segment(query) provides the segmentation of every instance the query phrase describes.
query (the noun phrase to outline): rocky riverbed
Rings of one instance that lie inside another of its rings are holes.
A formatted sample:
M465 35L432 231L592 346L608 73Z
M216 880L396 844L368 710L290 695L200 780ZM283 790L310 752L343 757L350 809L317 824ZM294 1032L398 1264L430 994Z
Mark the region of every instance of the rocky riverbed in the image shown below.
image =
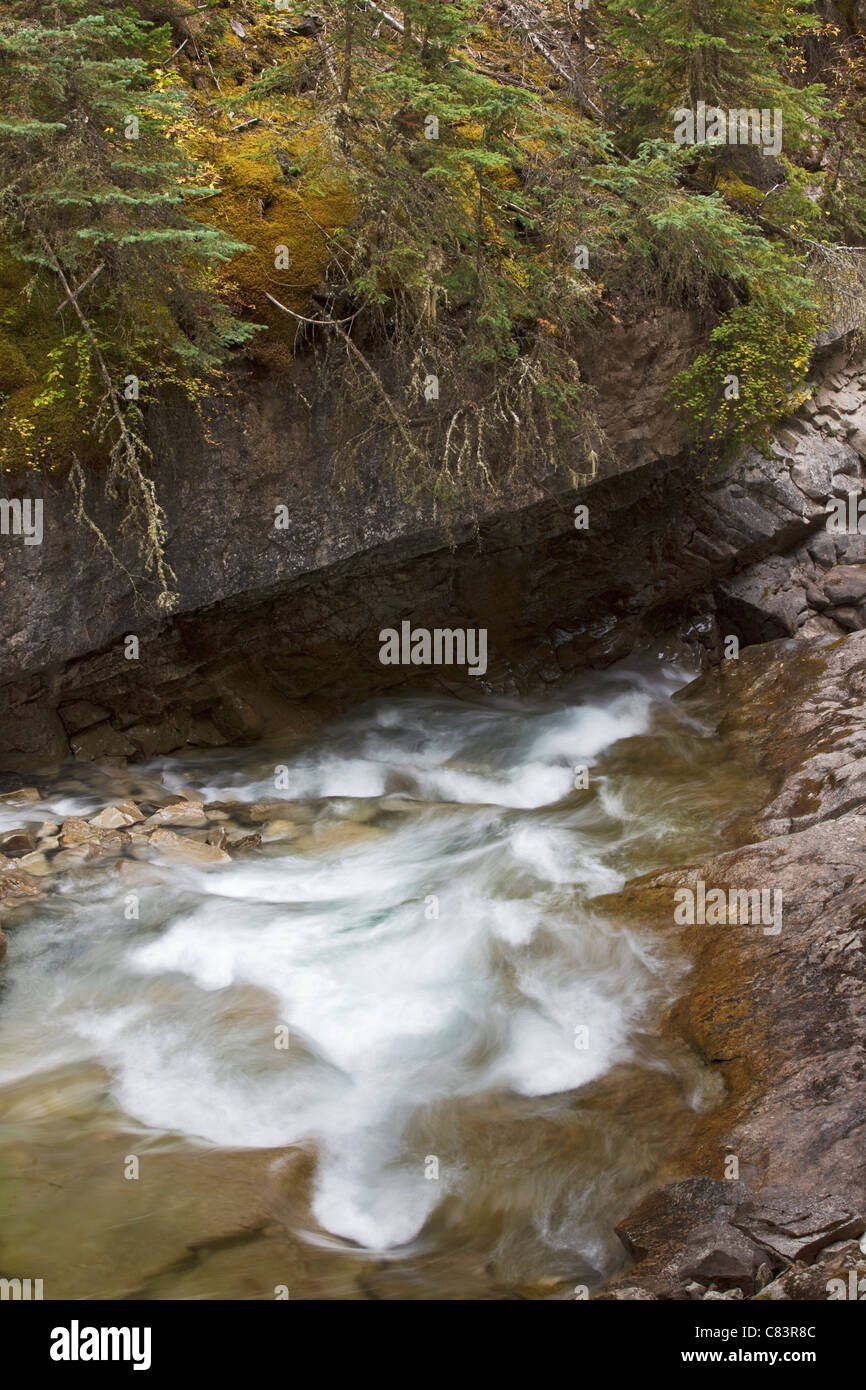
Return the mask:
M580 941L588 913L663 961L664 988L647 994L646 1042L564 1100L572 1161L589 1165L573 1189L561 1173L562 1194L595 1189L591 1113L610 1136L651 1102L635 1133L643 1157L623 1160L597 1214L599 1247L585 1246L582 1259L498 1257L492 1285L440 1247L438 1274L423 1256L411 1257L389 1284L377 1260L359 1267L344 1252L304 1275L303 1241L291 1257L296 1278L333 1296L427 1296L459 1287L473 1297L573 1297L576 1284L606 1299L822 1299L866 1275L860 1240L866 1227L866 1110L861 1043L866 1011L863 902L866 897L866 633L788 639L751 647L681 689L652 717L669 733L654 745L628 693L595 691L594 718L636 719L633 737L611 741L606 723L594 812L572 826L592 824L602 804L625 822L612 855L580 870L585 886L570 929ZM241 796L229 794L232 778L205 763L94 767L84 780L71 767L58 779L3 794L0 888L13 959L34 915L59 904L82 875L116 904L152 888L154 867L185 896L186 876L262 863L292 878L305 863L356 879L387 874L389 836L430 814L430 793L519 806L554 799L568 789L562 754L588 744L586 728L579 736L543 737L544 756L502 782L465 749L454 766L423 773L388 739L387 773L366 784L354 755L317 783L298 749L287 757L296 793L268 794L268 752ZM235 1274L219 1275L220 1265L243 1270L244 1288L257 1289L264 1265L285 1259L286 1230L304 1228L316 1188L314 1153L304 1144L281 1152L292 1159L290 1187L273 1191L267 1150L206 1160L232 1195L219 1228L197 1223L185 1196L188 1257L177 1254L166 1228L164 1267L154 1265L149 1297L177 1297L173 1262L186 1257L208 1296L236 1296ZM781 893L781 931L756 923L675 924L675 893L699 885ZM226 924L209 908L211 947L195 946L182 927L160 967L190 969L207 989L230 983L219 958L259 948L227 947ZM254 1239L231 1224L257 1166L269 1196L257 1208ZM689 800L699 793L701 832L685 865L674 857L689 846ZM135 1286L133 1245L117 1285L82 1284L98 1296ZM183 1146L165 1172L200 1172L206 1158ZM248 884L241 893L237 931L261 894ZM551 1182L550 1154L532 1159ZM529 829L515 811L514 846ZM98 1141L104 1165L112 1147L103 1129ZM342 755L327 737L326 767ZM670 866L634 878L642 863ZM111 1218L130 1213L124 1192ZM288 1199L294 1217L274 1219ZM429 834L441 835L443 822L426 822ZM77 813L43 815L48 805ZM621 1266L601 1292L597 1281ZM640 834L640 853L623 847ZM658 839L658 801L666 829ZM485 1239L500 1242L496 1221Z
M13 1118L14 1148L0 1162L18 1196L13 1236L19 1258L47 1262L74 1297L260 1297L287 1278L309 1296L660 1299L843 1298L866 1276L866 1097L862 1045L866 1016L866 539L858 525L866 455L866 368L837 346L819 367L815 394L763 455L752 453L724 473L699 479L669 439L583 489L491 514L451 553L430 531L384 541L393 520L371 509L362 558L334 557L316 574L293 562L279 580L220 600L150 629L145 664L126 663L116 638L132 617L120 610L86 649L46 655L23 625L24 674L5 683L0 837L0 1025L12 1023L12 1051L0 1092ZM491 668L471 692L455 672L412 682L376 662L378 628L411 611L413 620L490 625ZM301 1019L301 1069L284 1096L256 1049L282 1024L273 999ZM678 920L676 903L719 891L779 902L772 917ZM422 932L424 904L439 898L445 861L457 934ZM38 1007L46 967L68 1051L41 1038ZM113 1172L123 1153L149 1152L150 1196ZM449 1147L452 1172L441 1190L418 1185L421 1162ZM581 1058L572 1037L588 1008L604 1043ZM39 1196L56 1192L57 1256L45 1244ZM411 1075L416 1018L428 1019L435 1047ZM6 568L2 584L24 615L32 576ZM428 1109L409 1115L401 1097L422 1075ZM593 525L577 539L571 501L586 496ZM369 993L376 1018L342 1022ZM371 693L385 698L373 717L350 713ZM91 1255L80 1264L71 1253L85 1228ZM332 1104L336 1075L357 1101ZM157 906L140 929L136 912L149 893ZM585 760L593 771L587 788L571 780ZM320 1016L309 1016L310 996L332 1001ZM44 580L67 559L48 550ZM480 996L462 1000L466 980L483 982ZM648 666L614 664L637 651ZM69 1172L84 1195L67 1201Z

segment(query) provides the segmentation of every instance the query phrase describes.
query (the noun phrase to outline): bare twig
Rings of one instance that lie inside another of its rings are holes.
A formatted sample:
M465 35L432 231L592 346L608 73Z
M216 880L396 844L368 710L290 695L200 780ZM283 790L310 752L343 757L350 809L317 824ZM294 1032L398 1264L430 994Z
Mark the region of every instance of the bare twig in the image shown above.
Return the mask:
M357 316L357 311L351 315L338 320L334 319L311 318L300 314L288 308L268 292L265 292L268 299L284 312L300 322L316 326L329 326L336 327L341 324L352 322Z
M302 322L317 324L322 323L333 328L344 343L350 355L358 361L372 381L379 395L383 401L410 453L414 456L423 456L407 431L406 427L379 376L367 358L352 340L340 323L349 321L309 319L288 309L267 292L267 297L279 308Z
M94 281L105 267L104 261L78 286L71 298L65 297L56 308L55 314L59 314L68 302L72 302L75 307L75 300L92 281Z
M138 493L147 521L146 542L144 557L147 568L155 569L160 589L158 605L166 610L174 606L176 599L169 582L176 577L165 559L166 532L162 510L157 501L153 482L142 473L139 461L140 451L149 452L145 443L136 438L128 428L114 383L90 322L79 305L77 297L84 285L74 291L46 236L37 232L37 238L44 250L48 263L59 279L67 300L74 310L91 350L94 362L104 383L111 413L119 430L119 438L112 451L112 463L131 488Z
M209 56L205 53L205 57L210 71L217 88L222 96L222 89L212 66Z

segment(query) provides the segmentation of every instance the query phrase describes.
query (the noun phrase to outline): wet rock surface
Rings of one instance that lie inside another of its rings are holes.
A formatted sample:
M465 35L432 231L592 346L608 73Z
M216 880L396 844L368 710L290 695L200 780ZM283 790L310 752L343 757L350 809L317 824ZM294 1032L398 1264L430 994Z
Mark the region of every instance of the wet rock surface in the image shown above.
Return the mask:
M808 1272L827 1247L862 1237L866 1224L866 1072L861 1044L866 1028L866 784L863 780L866 632L839 639L807 639L755 646L686 689L681 698L697 710L711 688L724 687L729 713L721 726L746 758L755 758L769 777L773 792L763 811L738 830L750 843L699 863L632 882L616 900L626 918L680 937L694 964L682 996L667 1016L666 1032L683 1038L724 1081L725 1100L710 1112L696 1115L692 1139L672 1157L666 1174L674 1181L653 1191L618 1229L633 1262L609 1287L608 1298L637 1287L662 1298L703 1297L736 1288L743 1297L827 1298L828 1268ZM674 915L675 893L700 886L780 893L780 930L769 916L679 926Z

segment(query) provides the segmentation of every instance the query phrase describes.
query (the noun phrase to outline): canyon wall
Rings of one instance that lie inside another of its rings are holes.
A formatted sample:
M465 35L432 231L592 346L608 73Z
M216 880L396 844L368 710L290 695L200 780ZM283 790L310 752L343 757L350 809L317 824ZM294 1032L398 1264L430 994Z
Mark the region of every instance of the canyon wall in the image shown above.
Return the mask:
M851 566L866 558L861 536L828 536L826 499L858 488L866 441L866 363L852 359L841 340L817 350L815 398L779 434L767 458L753 451L724 473L710 472L689 454L665 395L668 382L694 351L700 328L689 316L669 312L634 330L619 329L593 344L586 370L608 446L596 469L577 456L550 475L514 478L466 503L442 510L425 497L408 501L374 456L347 482L334 472L332 422L327 400L307 411L284 382L242 376L206 411L172 402L150 413L151 473L168 522L168 559L177 577L178 607L169 618L157 610L155 584L142 574L134 537L124 533L122 507L95 477L80 499L70 482L31 477L5 494L44 498L44 539L28 546L19 535L0 536L0 589L5 635L0 654L0 771L12 774L72 757L142 757L307 728L335 708L387 688L537 689L580 667L605 665L643 642L696 650L695 662L718 656L720 631L748 642L792 634L808 623L839 632L861 626L861 598ZM452 666L420 670L379 664L379 631L405 620L424 627L486 627L490 661L483 679ZM589 507L588 528L575 527L577 504ZM139 659L127 659L129 634L139 638ZM273 525L277 506L286 507L286 529Z

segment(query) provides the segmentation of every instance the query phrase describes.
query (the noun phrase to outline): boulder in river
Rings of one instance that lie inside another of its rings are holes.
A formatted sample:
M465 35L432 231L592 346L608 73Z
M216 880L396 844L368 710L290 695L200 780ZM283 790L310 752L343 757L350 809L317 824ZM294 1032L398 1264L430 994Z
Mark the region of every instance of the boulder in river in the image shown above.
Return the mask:
M0 852L11 858L17 858L32 853L36 847L36 838L31 831L22 828L0 833Z
M23 787L16 790L0 794L0 804L32 804L41 800L41 793L34 787Z
M157 828L149 838L148 844L158 849L162 855L173 862L191 865L225 862L230 862L230 856L222 849L197 840L179 835L175 832L166 828Z
M144 819L138 807L131 801L125 801L108 806L98 813L90 818L88 824L99 829L118 829L126 827Z
M202 803L187 803L171 805L157 810L153 815L148 818L147 827L174 826L185 828L203 829L209 825L209 820L203 810Z

